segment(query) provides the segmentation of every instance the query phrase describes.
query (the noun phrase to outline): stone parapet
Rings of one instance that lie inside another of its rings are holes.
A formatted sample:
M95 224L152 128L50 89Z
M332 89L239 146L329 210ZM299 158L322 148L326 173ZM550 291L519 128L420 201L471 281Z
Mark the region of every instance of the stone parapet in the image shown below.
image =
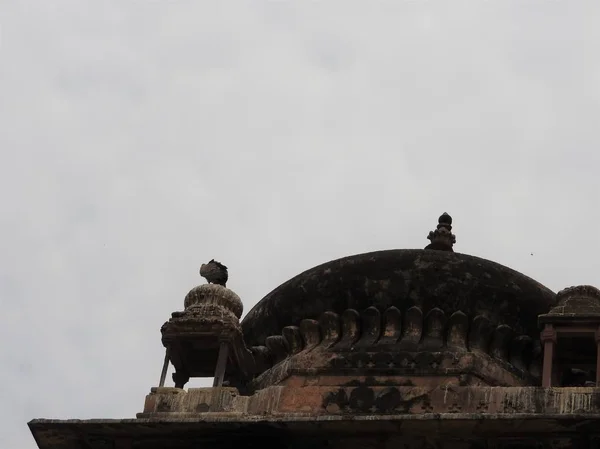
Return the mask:
M235 388L202 388L185 390L169 388L154 388L146 399L144 410L137 418L165 418L171 414L181 416L207 416L211 414L243 415L245 419L254 416L342 416L413 415L527 415L548 416L561 415L600 414L600 388L550 388L528 387L462 387L451 384L435 387L370 385L368 380L343 387L322 385L296 387L292 386L269 387L250 396L241 396Z

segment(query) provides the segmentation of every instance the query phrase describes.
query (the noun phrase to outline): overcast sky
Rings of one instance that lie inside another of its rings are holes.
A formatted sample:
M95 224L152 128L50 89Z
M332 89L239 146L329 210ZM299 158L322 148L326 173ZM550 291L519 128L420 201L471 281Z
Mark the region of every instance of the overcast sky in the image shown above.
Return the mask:
M0 448L29 449L37 447L25 424L32 418L131 418L142 409L145 395L158 383L163 356L159 328L173 311L182 309L185 293L201 282L198 265L214 257L230 267L230 287L242 297L246 313L260 298L289 278L317 264L346 255L382 249L424 247L439 215L446 210L453 216L457 251L488 258L527 274L554 290L580 283L598 284L600 165L598 121L600 117L600 4L597 0L431 1L164 1L1 0L0 5L0 258L0 298L3 318L0 330Z

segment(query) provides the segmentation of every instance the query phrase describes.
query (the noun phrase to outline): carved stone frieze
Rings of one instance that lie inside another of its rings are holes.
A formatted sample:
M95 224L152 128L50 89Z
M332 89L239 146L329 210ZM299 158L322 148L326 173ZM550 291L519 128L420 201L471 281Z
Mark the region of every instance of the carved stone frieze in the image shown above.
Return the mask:
M412 375L416 376L478 374L490 384L495 385L507 384L495 370L499 370L521 379L518 384L537 384L540 371L541 355L539 346L527 335L519 335L507 324L497 325L481 314L471 319L461 311L456 311L448 317L441 309L435 308L425 313L414 305L403 312L392 306L382 312L372 305L361 313L349 308L340 316L330 311L326 312L318 319L304 319L296 326L288 326L278 335L267 338L265 346L251 349L257 361L265 370L289 358L297 359L295 370L302 370L302 358L310 353L311 361L318 357L322 363L305 367L324 373L362 374L377 373L392 375Z

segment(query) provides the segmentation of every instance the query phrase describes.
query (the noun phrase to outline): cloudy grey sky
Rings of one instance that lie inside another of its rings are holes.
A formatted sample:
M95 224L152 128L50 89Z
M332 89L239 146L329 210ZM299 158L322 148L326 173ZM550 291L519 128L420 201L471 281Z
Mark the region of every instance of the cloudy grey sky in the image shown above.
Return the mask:
M424 247L439 215L446 210L454 216L458 251L485 257L517 269L555 290L577 283L599 284L597 255L600 251L599 222L600 2L559 0L469 1L157 1L0 1L0 251L0 297L3 321L0 331L0 448L36 448L25 423L33 418L134 418L151 386L157 386L163 355L159 329L172 311L181 309L186 292L201 281L197 271L200 263L214 257L230 266L230 287L242 297L247 312L266 293L297 273L322 262L347 255L381 249Z

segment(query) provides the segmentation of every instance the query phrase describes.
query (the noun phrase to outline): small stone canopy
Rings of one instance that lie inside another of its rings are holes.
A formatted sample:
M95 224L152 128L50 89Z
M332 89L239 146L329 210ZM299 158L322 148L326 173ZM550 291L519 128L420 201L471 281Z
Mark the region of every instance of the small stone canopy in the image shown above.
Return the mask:
M600 290L590 285L584 285L566 288L557 293L557 302L548 313L539 316L538 323L543 329L540 335L540 339L544 347L542 381L542 386L549 387L558 384L560 375L558 371L566 367L571 371L575 368L583 373L582 382L587 381L592 384L600 384L600 360L598 356L600 352ZM591 380L595 376L595 383ZM591 375L595 369L595 375Z
M214 374L214 386L221 386L228 364L241 377L249 377L254 374L253 361L251 355L244 345L239 320L243 312L243 304L239 296L225 286L215 283L196 286L185 297L184 304L185 310L181 312L173 312L170 320L161 326L162 342L166 349L165 361L161 375L160 386L164 385L169 360L176 369L173 378L176 387L182 388L190 377L208 377Z
M588 285L570 287L562 290L557 295L557 304L546 314L540 315L539 320L539 324L581 321L589 321L600 322L600 290L595 287Z

